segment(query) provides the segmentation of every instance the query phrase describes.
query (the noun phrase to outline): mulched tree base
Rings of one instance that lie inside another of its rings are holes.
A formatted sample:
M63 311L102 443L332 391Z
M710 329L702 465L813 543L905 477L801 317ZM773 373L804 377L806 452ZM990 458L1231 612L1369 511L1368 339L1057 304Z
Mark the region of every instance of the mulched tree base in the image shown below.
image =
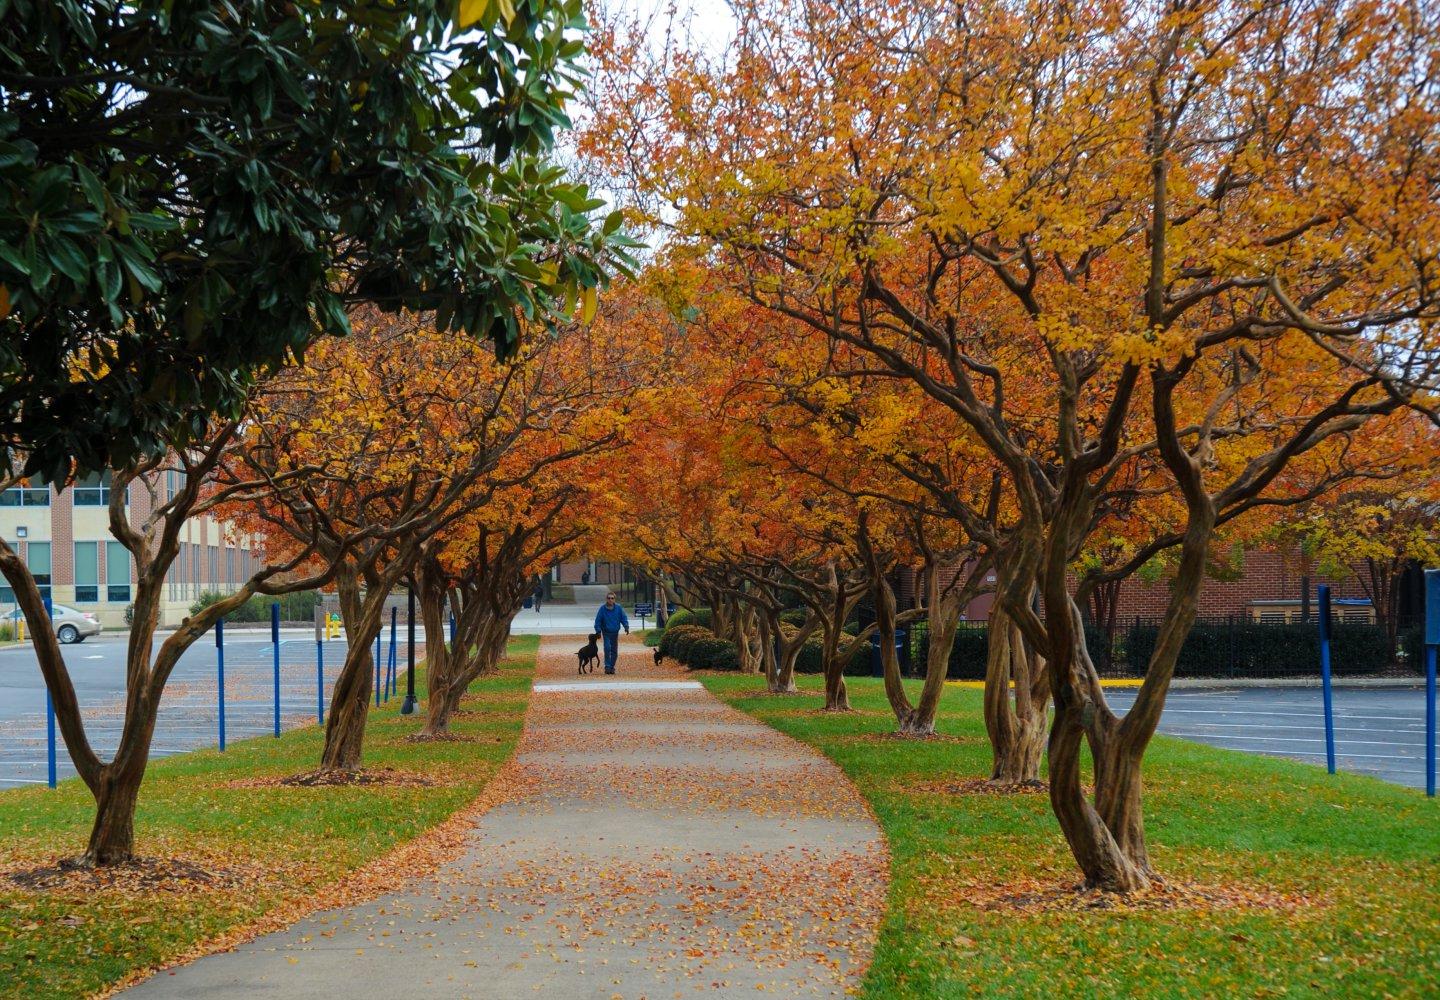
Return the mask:
M963 886L958 900L985 910L1027 913L1050 912L1121 912L1255 910L1292 912L1324 904L1306 894L1285 894L1261 887L1233 884L1206 884L1172 881L1157 884L1146 892L1121 894L1086 887L1082 884L1036 884L1022 888L1013 883L990 886Z
M207 867L185 859L142 858L124 864L92 867L75 858L10 873L3 877L17 888L33 892L81 893L102 892L140 893L165 892L195 892L242 888L254 884L254 875L237 869L217 866Z
M914 783L906 783L903 787L905 791L922 794L955 795L1035 795L1048 793L1048 783L1038 780L1019 783L1000 783L984 777L958 780ZM1084 794L1090 795L1088 788Z
M374 768L354 771L322 769L296 775L252 778L233 781L226 784L228 788L250 789L284 787L339 787L362 786L434 786L442 783L422 774L386 768Z
M404 736L402 742L419 744L432 743L472 743L481 742L477 737L450 733L439 733L429 734L419 732ZM503 738L495 737L493 742L501 742Z

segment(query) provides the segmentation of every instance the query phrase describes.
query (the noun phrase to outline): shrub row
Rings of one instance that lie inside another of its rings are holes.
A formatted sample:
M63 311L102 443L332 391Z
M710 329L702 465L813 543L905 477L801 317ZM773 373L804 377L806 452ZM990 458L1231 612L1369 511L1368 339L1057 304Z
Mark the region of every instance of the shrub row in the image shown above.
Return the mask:
M1208 678L1309 676L1319 674L1319 644L1317 627L1313 623L1287 625L1263 624L1238 618L1226 622L1196 622L1182 648L1176 666L1176 677ZM1377 624L1336 622L1332 638L1332 665L1337 675L1381 674L1391 666L1384 630ZM1142 677L1159 635L1158 623L1138 623L1118 631L1110 653L1113 666L1108 672ZM953 679L980 680L984 679L989 627L979 623L961 623L952 646L947 676ZM1413 670L1421 667L1418 629L1402 633L1399 644ZM914 671L923 672L929 646L928 629L920 628L912 646ZM1107 640L1101 629L1086 627L1087 645L1101 670L1106 670L1101 653Z
M680 663L690 669L703 669L736 671L740 667L738 651L733 643L721 639L703 625L681 623L667 627L659 647L663 655Z
M1318 675L1320 659L1318 628L1314 623L1264 624L1238 619L1226 622L1197 622L1186 639L1176 662L1177 677L1272 677ZM1390 655L1383 627L1366 623L1335 622L1332 635L1332 665L1337 674L1359 675L1381 673L1390 666ZM1143 674L1160 632L1157 624L1135 624L1126 630L1125 646L1128 671L1138 676Z
M321 600L320 592L311 590L273 596L267 595L255 595L227 616L227 621L245 623L270 621L272 603L278 602L281 606L280 616L282 621L293 622L313 622L315 611ZM213 591L204 591L189 608L189 614L194 615L209 606L229 596L229 594Z
M823 638L817 634L812 634L806 641L797 657L795 669L798 674L818 674L823 672L824 660L824 647ZM869 674L869 643L862 643L853 648L841 672L849 676L864 676ZM793 638L798 631L796 627L782 619L781 626L782 635L787 639ZM848 625L846 631L852 633Z
M698 625L708 629L713 628L713 615L711 609L707 608L687 609L681 608L674 612L667 621L667 629L685 625Z

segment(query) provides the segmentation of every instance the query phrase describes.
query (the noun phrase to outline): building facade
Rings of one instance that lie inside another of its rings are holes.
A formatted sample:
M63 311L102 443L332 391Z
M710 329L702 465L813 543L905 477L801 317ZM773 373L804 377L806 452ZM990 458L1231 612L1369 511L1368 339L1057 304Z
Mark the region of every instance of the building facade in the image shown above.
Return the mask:
M40 588L54 602L94 614L108 628L125 628L126 610L134 599L134 567L130 552L109 533L110 474L91 476L64 490L33 482L0 491L0 535L24 560ZM161 625L178 625L202 591L232 592L259 567L249 543L235 538L224 523L209 517L196 517L181 527L180 551L167 576L161 611ZM179 472L159 472L147 483L132 484L126 494L131 523L140 523L151 511L152 504L165 502L177 490ZM15 608L14 592L0 580L0 613Z

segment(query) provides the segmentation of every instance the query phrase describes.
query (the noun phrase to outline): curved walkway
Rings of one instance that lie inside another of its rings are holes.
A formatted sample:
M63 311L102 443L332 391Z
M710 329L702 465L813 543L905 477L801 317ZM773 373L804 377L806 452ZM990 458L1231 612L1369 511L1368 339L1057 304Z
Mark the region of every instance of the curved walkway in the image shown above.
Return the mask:
M808 748L720 703L680 671L651 664L651 650L626 642L617 677L575 674L574 640L555 638L542 646L527 726L509 780L510 795L478 821L460 858L403 891L351 909L321 913L242 947L157 976L126 993L138 997L464 997L667 998L741 991L792 997L843 996L867 963L883 909L888 865L882 837L859 794L835 766Z

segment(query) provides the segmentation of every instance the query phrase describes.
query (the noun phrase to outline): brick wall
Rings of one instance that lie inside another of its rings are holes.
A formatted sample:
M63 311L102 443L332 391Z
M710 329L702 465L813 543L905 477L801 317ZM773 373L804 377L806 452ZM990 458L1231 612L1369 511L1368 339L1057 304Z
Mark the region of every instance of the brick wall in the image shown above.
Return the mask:
M1367 596L1354 573L1336 579L1317 575L1307 559L1296 550L1287 552L1255 551L1246 552L1243 571L1235 580L1224 580L1205 577L1200 594L1199 615L1207 618L1249 614L1255 601L1301 600L1303 578L1309 576L1311 600L1319 583L1331 585L1333 597L1362 599ZM1121 585L1117 620L1121 623L1136 617L1158 617L1164 614L1170 591L1166 579L1150 585L1132 576ZM972 601L965 610L965 619L973 621L987 619L994 596L985 593Z

